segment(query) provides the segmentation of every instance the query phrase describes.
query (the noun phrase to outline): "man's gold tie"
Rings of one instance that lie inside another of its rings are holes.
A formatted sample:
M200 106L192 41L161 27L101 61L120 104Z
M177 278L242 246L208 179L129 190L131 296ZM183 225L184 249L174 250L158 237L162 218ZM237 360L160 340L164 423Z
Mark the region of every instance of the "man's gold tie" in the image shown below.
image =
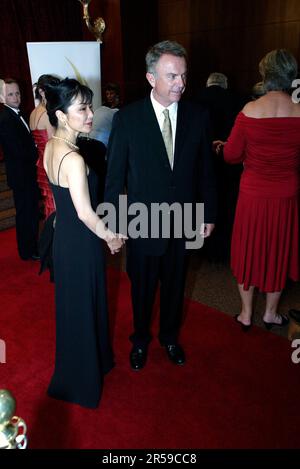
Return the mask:
M173 168L173 149L172 130L171 123L169 115L169 111L170 110L166 109L163 112L164 116L164 120L162 130L162 134L165 145L167 152L171 168Z

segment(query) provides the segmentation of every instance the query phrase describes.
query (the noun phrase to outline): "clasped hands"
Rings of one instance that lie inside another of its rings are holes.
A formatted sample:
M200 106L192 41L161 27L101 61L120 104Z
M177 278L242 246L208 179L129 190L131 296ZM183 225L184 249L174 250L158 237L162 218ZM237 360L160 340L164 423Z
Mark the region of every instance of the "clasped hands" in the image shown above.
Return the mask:
M105 240L109 248L112 255L116 253L118 253L125 243L125 242L128 238L128 237L120 233L114 233L110 230L106 230L105 236Z
M110 230L106 228L103 238L104 240L107 244L109 248L112 255L119 252L125 243L128 238L126 235L119 233L114 233ZM200 235L204 238L205 238L209 237L214 229L215 225L210 223L202 223L201 226L200 231Z

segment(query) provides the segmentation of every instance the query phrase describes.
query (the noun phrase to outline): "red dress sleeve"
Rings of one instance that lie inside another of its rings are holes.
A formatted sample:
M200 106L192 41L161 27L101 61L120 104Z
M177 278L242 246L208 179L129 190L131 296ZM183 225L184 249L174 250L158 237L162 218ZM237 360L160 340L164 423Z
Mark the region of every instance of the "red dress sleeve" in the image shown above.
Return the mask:
M240 163L244 161L245 157L246 141L244 127L244 118L243 120L244 115L240 112L237 117L236 120L226 144L225 144L223 149L224 159L227 163L234 164Z

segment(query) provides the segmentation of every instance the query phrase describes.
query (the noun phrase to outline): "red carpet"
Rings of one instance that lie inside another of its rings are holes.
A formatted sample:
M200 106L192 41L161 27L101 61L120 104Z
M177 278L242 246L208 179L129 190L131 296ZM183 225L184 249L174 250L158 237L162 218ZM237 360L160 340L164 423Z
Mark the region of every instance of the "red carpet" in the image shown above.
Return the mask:
M296 365L291 362L291 344L286 340L255 327L246 336L229 316L193 301L186 301L186 317L180 341L185 345L188 361L185 367L177 367L168 361L156 338L151 343L146 368L140 372L130 371L128 360L130 345L128 337L131 330L131 313L129 285L126 275L114 270L109 270L108 280L116 367L106 378L101 404L97 410L89 410L47 398L46 392L54 361L54 287L49 282L47 274L37 275L38 263L20 261L17 255L14 229L0 233L0 295L1 301L0 338L6 342L6 363L0 365L0 388L11 390L17 401L16 414L24 418L28 426L29 448L103 448L107 449L166 448L299 448L300 415L298 409L300 386L300 364Z

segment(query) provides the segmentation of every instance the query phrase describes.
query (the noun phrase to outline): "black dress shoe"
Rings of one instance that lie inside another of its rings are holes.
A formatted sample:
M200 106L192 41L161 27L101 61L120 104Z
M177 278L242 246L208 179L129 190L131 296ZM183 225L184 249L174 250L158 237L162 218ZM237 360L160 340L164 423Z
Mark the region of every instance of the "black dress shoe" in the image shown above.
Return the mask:
M33 255L29 258L32 260L37 261L35 260L40 260L40 256L37 254L31 254Z
M251 323L248 325L243 324L242 322L238 320L238 318L239 314L238 314L234 316L234 320L239 324L243 332L246 332L250 330L252 326L252 323Z
M185 354L181 346L177 344L170 344L165 346L166 348L168 358L175 364L178 365L184 365L185 361L186 361L185 356Z
M33 254L28 257L20 256L22 260L26 261L30 260L34 260L35 261L40 260L40 256L36 253Z
M136 371L140 370L141 369L145 366L147 357L147 349L134 346L131 351L130 354L130 364L132 369Z
M265 326L267 330L272 330L270 329L274 326L280 327L284 327L289 323L289 319L288 317L283 315L278 315L281 316L281 323L267 322L263 321Z

